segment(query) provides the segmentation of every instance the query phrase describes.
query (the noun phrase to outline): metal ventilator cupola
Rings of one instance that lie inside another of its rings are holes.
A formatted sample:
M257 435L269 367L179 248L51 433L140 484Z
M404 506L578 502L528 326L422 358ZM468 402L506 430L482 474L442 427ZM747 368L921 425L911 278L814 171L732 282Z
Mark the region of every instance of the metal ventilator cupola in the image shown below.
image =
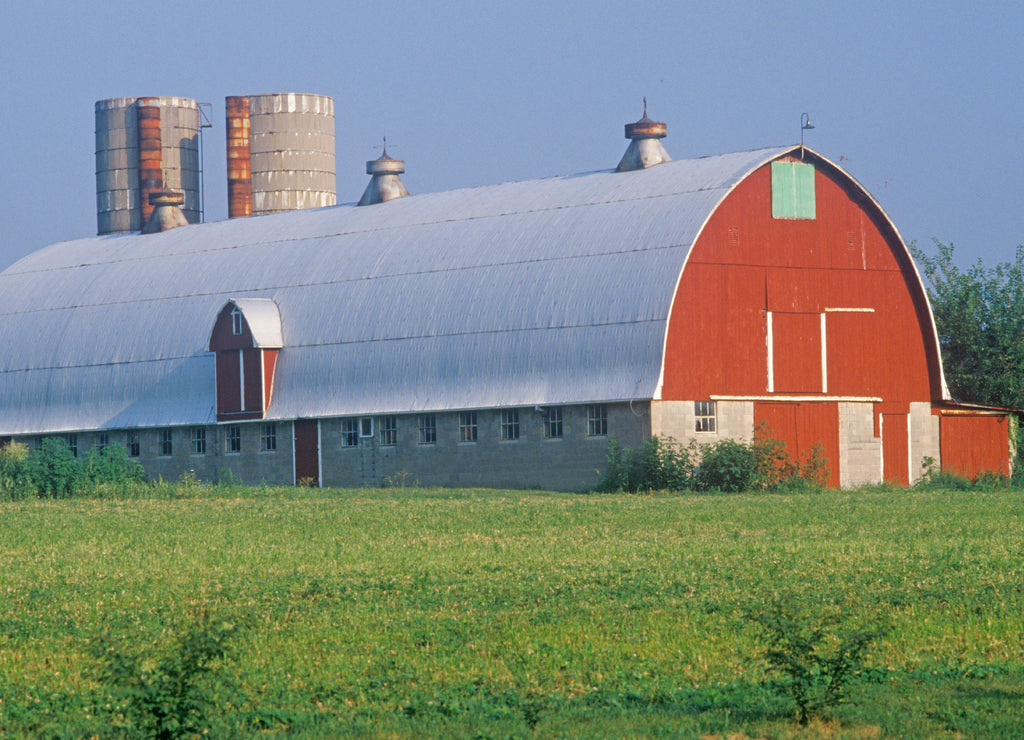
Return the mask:
M616 173L648 168L664 162L672 161L660 140L667 135L667 127L665 123L651 120L647 115L646 104L645 97L643 117L634 123L625 125L625 138L632 140L616 169Z
M380 203L409 195L408 191L398 175L405 172L404 161L392 158L387 154L386 141L380 158L366 162L366 172L372 177L357 205L362 206Z
M150 193L148 198L152 211L141 231L144 234L156 233L190 224L182 210L182 206L185 201L185 194L178 190L162 189Z

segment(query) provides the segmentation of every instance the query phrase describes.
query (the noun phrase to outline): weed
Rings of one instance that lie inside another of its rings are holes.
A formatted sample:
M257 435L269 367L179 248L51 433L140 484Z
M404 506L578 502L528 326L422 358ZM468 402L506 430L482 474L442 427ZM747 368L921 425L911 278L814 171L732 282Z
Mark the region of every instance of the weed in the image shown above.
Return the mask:
M160 652L132 651L115 642L107 632L95 642L94 653L103 662L98 677L113 694L119 706L123 706L130 720L149 737L167 740L209 732L208 714L217 697L214 679L217 671L230 656L230 644L238 632L238 624L203 613L196 621L176 636L169 647Z
M760 608L747 610L747 619L757 627L765 645L764 658L771 670L784 676L777 688L795 701L799 723L804 726L823 709L834 707L846 700L851 682L869 671L864 659L872 643L886 632L883 627L849 628L839 615L814 615L794 609L777 599L766 611Z

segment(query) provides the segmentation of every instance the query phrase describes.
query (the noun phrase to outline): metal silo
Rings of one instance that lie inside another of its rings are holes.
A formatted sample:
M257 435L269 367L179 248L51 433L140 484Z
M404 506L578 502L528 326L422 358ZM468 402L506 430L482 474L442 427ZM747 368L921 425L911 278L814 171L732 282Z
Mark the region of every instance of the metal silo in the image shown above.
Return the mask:
M183 211L190 224L199 222L201 210L199 144L200 115L196 100L179 97L124 97L97 101L95 105L96 131L97 233L102 234L140 230L149 214L148 193L167 188L184 191L185 196Z
M226 98L228 138L229 217L266 214L281 211L336 205L334 114L334 100L329 96L295 93L279 93Z

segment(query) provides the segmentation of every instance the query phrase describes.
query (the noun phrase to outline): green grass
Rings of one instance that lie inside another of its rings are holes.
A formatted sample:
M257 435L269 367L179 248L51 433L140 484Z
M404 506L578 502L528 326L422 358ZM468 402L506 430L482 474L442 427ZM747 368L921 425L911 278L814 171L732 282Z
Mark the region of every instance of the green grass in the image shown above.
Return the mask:
M94 647L103 634L129 649L157 654L205 613L244 625L211 690L218 700L209 718L212 736L523 737L791 737L1024 738L1024 496L1018 491L966 493L884 490L773 495L570 495L495 491L244 489L190 485L173 498L0 502L0 737L109 737L132 732L117 699L101 681ZM806 729L795 725L793 704L770 691L755 631L743 614L779 597L810 619L826 614L890 628L869 655L879 681L855 686L852 702L828 711Z

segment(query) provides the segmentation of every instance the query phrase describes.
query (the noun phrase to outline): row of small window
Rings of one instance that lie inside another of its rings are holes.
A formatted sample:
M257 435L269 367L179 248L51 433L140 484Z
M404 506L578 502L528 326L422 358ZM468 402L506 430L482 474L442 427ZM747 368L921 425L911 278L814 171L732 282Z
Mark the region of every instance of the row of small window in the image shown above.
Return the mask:
M209 448L207 427L192 427L188 429L189 455L207 455ZM167 457L173 455L175 444L175 429L171 428L157 429L156 456ZM275 422L260 423L260 452L275 452L277 448L277 426ZM225 453L230 454L242 453L241 426L232 425L224 428L223 444ZM129 457L141 457L141 444L138 432L128 431L125 435L125 446ZM76 435L67 435L65 438L76 457L78 452ZM97 440L99 449L109 445L109 433L100 433Z
M206 455L208 448L206 427L190 427L189 432L189 455ZM277 425L273 422L260 423L260 452L275 452L277 448ZM224 453L229 454L237 454L242 452L242 444L241 427L237 425L231 425L224 428ZM158 430L157 451L158 456L169 456L173 454L174 434L174 429L168 428ZM138 442L136 437L133 445L129 442L129 455L138 456Z
M346 418L341 420L341 443L343 447L357 447L361 438L372 438L374 417ZM604 404L586 405L587 425L587 436L608 436L608 419L607 408ZM556 439L563 437L563 406L549 406L541 409L544 438ZM500 412L499 441L512 441L520 439L520 409L505 409ZM457 441L465 443L475 443L479 437L479 420L477 411L459 412ZM395 446L398 441L398 417L394 415L377 416L378 442L381 446ZM418 444L423 445L437 444L437 418L435 414L421 414L418 418Z

